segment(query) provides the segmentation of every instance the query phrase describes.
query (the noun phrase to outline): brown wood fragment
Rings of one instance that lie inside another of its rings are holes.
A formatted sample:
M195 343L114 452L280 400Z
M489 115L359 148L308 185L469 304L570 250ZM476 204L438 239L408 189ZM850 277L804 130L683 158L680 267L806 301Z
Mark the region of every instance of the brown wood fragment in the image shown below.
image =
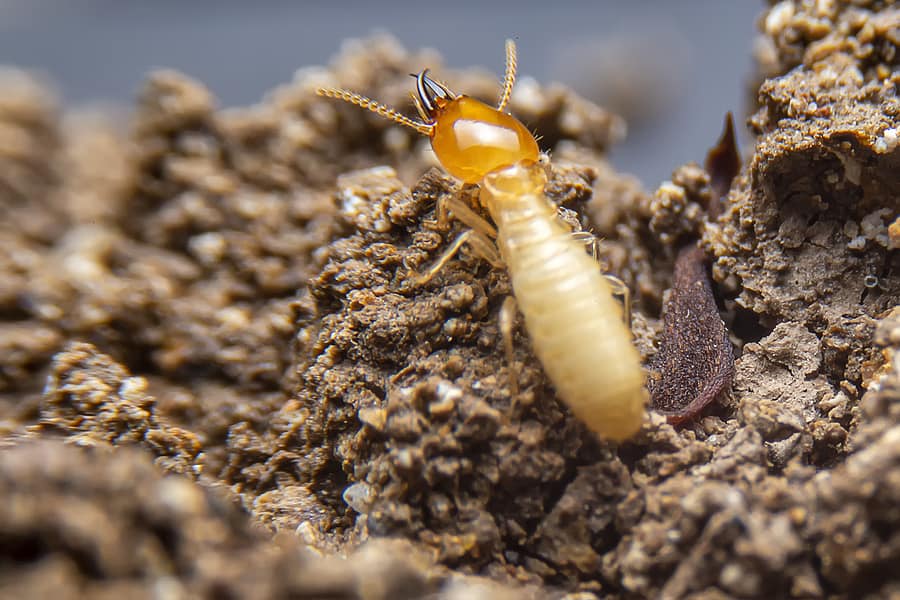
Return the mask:
M654 409L666 415L670 423L677 424L693 419L730 386L734 371L734 355L725 325L718 313L709 272L709 261L704 251L693 242L680 249L675 263L672 289L663 309L663 331L659 350L650 365L654 376L650 378L651 404ZM722 200L727 194L734 178L740 170L740 157L737 149L732 114L727 113L722 134L714 147L707 154L705 167L710 176L711 200L707 210L707 218L715 219L722 211Z
M672 290L663 310L664 329L660 348L650 367L658 375L650 380L652 407L667 416L670 423L680 423L693 418L730 386L734 371L733 351L724 323L719 315L714 298L705 254L701 248L691 245L682 249L676 259Z

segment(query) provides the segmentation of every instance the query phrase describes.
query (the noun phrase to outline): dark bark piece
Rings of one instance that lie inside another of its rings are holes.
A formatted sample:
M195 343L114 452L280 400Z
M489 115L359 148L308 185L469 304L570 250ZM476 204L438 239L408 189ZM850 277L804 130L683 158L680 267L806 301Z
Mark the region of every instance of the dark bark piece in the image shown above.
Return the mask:
M650 366L656 374L650 381L652 407L667 416L670 423L680 423L695 417L730 385L734 371L733 351L724 323L719 315L713 295L706 257L702 249L692 245L682 249L676 259L672 291L663 311L664 327L660 349Z
M678 424L694 418L730 386L734 372L734 355L725 325L718 313L709 272L709 262L705 252L694 244L688 244L680 250L675 263L672 290L663 308L663 329L659 351L651 362L651 371L655 374L650 378L651 406L668 417L669 423ZM741 163L736 143L733 118L730 112L726 114L722 135L707 155L705 167L710 176L711 199L707 209L707 219L715 219L722 210L722 200L728 193L733 180L739 172Z

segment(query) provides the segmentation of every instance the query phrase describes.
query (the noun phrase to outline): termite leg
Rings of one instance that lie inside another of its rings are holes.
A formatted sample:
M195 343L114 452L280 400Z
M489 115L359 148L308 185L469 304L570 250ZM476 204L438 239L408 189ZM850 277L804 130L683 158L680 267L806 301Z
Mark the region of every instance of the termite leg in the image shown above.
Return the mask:
M440 230L444 230L448 228L450 220L449 210L447 206L447 199L451 196L447 194L439 197L436 202L435 215L435 220L426 220L425 224L430 227L435 227Z
M577 241L587 246L593 259L599 261L599 239L592 232L583 230L576 211L574 211L561 206L557 208L557 218L570 229L572 237Z
M447 194L440 196L436 202L435 218L427 223L442 230L448 227L452 215L470 228L482 233L490 238L497 238L496 229L487 221L470 208L472 200L477 197L479 190L478 186L464 186L458 194Z
M557 211L557 217L572 229L571 236L577 241L584 244L590 248L590 254L595 261L600 262L599 253L600 239L589 231L580 230L580 225L574 212L560 206ZM622 300L625 323L631 328L631 295L630 290L622 280L612 275L604 274L605 278L612 288L612 294Z
M503 340L509 374L510 393L512 398L516 398L519 394L518 383L518 378L519 374L517 365L514 360L513 331L515 322L516 308L516 303L513 296L507 296L502 305L499 316L499 327Z
M473 229L469 229L459 235L434 264L424 273L415 277L415 285L423 285L432 279L453 257L466 242L475 256L485 260L495 268L503 268L504 264L494 242L488 237L480 232Z
M629 329L631 329L631 294L630 290L624 282L620 278L605 273L604 277L611 286L613 296L621 298L622 302L625 321Z
M488 239L492 239L497 237L497 231L490 223L471 209L469 205L457 196L448 196L443 199L443 210L451 212L455 218L471 229L475 230Z
M572 233L584 233L576 211L560 206L556 207L556 216Z
M594 260L599 262L599 239L591 233L587 231L575 231L570 235L577 241L589 247L591 256Z
M492 240L497 237L497 232L493 225L475 212L462 199L455 195L449 195L438 198L436 210L438 223L446 223L450 213L458 220L470 228L459 235L435 263L424 273L415 278L416 285L421 285L428 282L459 250L462 245L467 242L474 255L485 260L495 268L501 268L505 266L496 245ZM472 190L463 190L463 193L472 193Z

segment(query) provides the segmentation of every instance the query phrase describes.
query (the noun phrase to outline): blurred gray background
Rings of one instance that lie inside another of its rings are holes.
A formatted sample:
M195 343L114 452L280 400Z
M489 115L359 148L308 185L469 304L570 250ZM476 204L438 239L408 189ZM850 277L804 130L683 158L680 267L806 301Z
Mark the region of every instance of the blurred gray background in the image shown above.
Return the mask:
M327 63L344 39L384 30L394 34L408 47L430 46L440 51L451 67L478 65L503 72L503 39L513 36L519 45L520 75L531 75L542 81L558 80L625 116L629 124L628 140L613 149L612 160L620 169L637 175L650 190L669 176L671 169L689 160L701 160L720 132L724 113L732 109L741 121L745 98L745 83L752 70L751 50L756 18L764 8L762 0L576 0L571 2L460 0L433 2L338 0L329 1L245 0L0 0L0 62L39 70L54 82L67 104L129 103L146 72L155 67L173 67L205 82L225 106L254 103L271 87L289 80L297 67Z

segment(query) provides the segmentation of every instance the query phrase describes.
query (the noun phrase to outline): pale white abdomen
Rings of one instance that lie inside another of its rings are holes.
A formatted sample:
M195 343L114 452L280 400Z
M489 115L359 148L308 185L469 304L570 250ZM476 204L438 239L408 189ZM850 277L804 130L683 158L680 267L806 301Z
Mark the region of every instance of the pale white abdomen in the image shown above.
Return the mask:
M518 176L515 171L530 168L519 165L485 177L482 196L498 229L498 245L508 269L518 307L524 318L534 351L561 398L579 418L603 438L624 440L639 430L645 411L644 372L630 332L624 321L622 308L596 262L557 219L555 209L544 196L542 186L527 185L528 172Z

